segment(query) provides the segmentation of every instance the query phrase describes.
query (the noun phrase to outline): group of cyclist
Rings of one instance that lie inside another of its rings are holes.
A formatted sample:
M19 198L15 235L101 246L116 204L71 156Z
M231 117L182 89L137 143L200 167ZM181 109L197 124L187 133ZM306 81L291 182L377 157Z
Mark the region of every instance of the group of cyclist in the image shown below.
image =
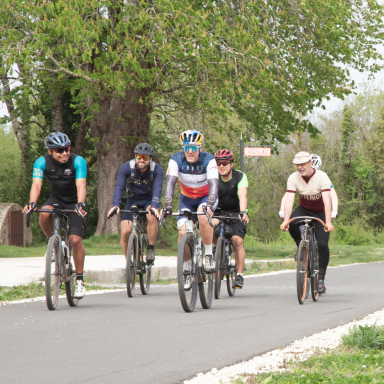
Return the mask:
M226 149L221 149L213 155L203 151L204 137L200 131L188 130L179 135L182 150L172 155L167 168L164 196L165 204L164 210L160 210L164 176L163 168L153 160L154 150L150 144L140 143L134 149L135 158L121 165L118 174L111 208L108 213L108 218L120 210L124 189L128 192L125 210L130 210L133 204L140 209L149 211L147 232L148 238L147 264L153 264L155 260L155 243L158 231L158 221L161 216L171 215L175 184L178 178L181 190L178 211L188 209L193 212L204 210L211 219L216 209L220 208L223 216L237 218L231 222L232 239L235 247L235 256L237 272L234 282L234 288L242 288L244 284L243 274L245 259L244 240L249 220L247 212L247 202L248 180L244 172L234 169L234 154ZM280 228L285 232L287 229L298 246L302 235L296 225L287 226L289 218L306 215L318 217L326 222L326 228L316 224L316 235L318 242L320 266L318 292L325 293L324 279L329 259L328 239L333 227L330 219L337 215L337 197L331 182L326 174L319 170L322 161L318 156L300 151L293 160L297 170L288 179L287 192L282 201L279 215L285 218ZM87 213L85 201L86 197L86 178L87 170L85 161L81 156L71 153L70 148L71 143L66 134L55 132L47 136L45 143L48 153L35 161L33 172L33 180L30 195L30 201L24 208L23 212L28 213L36 208L42 185L45 176L50 184L51 196L42 206L46 209L52 209L54 203L61 209L77 209L84 217ZM79 299L85 296L83 273L85 252L82 240L84 233L81 220L76 213L70 213L69 218L70 225L69 239L72 246L76 272L76 287L74 296ZM218 239L205 214L194 217L198 222L204 246L204 270L208 273L215 272L214 245ZM126 258L128 241L132 228L132 214L124 213L121 220L121 246ZM50 213L40 213L40 225L48 239L53 233L52 217ZM186 217L177 216L178 240L186 233ZM300 198L299 206L292 212L296 190ZM189 290L192 282L189 274L185 280L184 289ZM192 260L184 259L184 269L188 270ZM219 219L212 218L213 223L218 227Z

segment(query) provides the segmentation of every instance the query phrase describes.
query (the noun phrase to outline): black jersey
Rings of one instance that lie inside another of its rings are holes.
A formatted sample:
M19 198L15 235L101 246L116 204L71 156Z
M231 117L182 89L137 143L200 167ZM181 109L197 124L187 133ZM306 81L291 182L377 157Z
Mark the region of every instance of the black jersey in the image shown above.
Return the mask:
M218 200L219 198L218 207L225 211L236 212L240 212L240 201L238 195L238 189L243 186L248 186L247 176L242 172L234 169L232 169L232 178L226 182L219 177L219 189Z

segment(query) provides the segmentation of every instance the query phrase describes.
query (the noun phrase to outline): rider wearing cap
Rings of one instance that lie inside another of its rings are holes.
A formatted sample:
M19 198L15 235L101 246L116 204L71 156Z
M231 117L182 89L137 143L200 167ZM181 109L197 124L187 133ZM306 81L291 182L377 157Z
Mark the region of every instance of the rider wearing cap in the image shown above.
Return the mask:
M158 221L159 215L158 211L162 192L164 174L163 169L159 164L153 162L154 149L150 144L142 143L136 146L134 150L135 158L123 164L120 168L117 176L117 180L113 197L113 206L108 213L109 218L113 212L119 213L124 189L127 188L128 195L125 210L130 210L132 205L136 205L139 210L148 210L151 208L155 215L147 214L148 224L147 230L148 240L148 247L146 261L149 264L153 264L155 257L154 246L158 231ZM121 246L126 259L127 255L127 249L129 237L132 230L132 226L133 214L124 213L121 222Z
M338 197L333 184L332 183L330 179L329 182L331 190L331 202L332 208L331 217L335 219L338 215ZM313 162L312 168L318 170L321 168L322 162L320 156L313 154L312 153L311 158ZM281 205L279 213L279 217L284 218L284 209L285 201L287 196L287 192L286 192L283 197L281 203ZM295 259L296 257L298 255L295 255Z
M60 209L78 209L84 215L86 215L86 207L85 203L86 195L86 183L87 167L84 158L75 154L70 152L70 147L71 143L67 135L59 132L55 132L48 135L45 141L45 145L48 151L46 155L37 159L34 164L33 171L33 180L30 195L30 202L24 207L23 212L24 213L37 208L37 202L40 195L44 177L45 176L50 186L51 192L51 196L42 206L43 209L53 209L53 204L58 204ZM73 249L73 256L77 275L76 282L76 287L74 295L77 298L82 298L86 293L83 280L83 273L85 254L85 250L82 241L84 234L84 230L80 216L75 213L69 213L69 239ZM53 229L52 214L44 212L40 212L40 226L48 239L53 235Z
M176 153L170 159L166 177L165 198L165 208L164 210L166 215L172 213L172 204L174 189L178 177L181 189L180 200L178 210L186 208L192 211L203 211L203 206L206 206L209 215L211 218L217 205L218 183L219 183L216 162L213 155L200 150L204 141L204 137L199 131L191 130L187 130L180 135L180 140L183 150ZM214 272L215 268L215 264L212 255L212 247L213 229L210 225L205 215L199 215L198 218L200 231L205 249L205 267L206 272ZM179 216L177 220L178 232L178 241L180 241L181 236L186 234L186 226L187 218L183 216ZM185 284L187 290L192 283L188 274ZM191 264L191 259L185 261L187 265L185 268L187 271Z
M247 213L247 197L248 183L247 176L242 172L234 169L234 156L232 152L225 149L216 152L214 156L217 164L219 176L219 190L218 199L219 197L218 207L222 210L221 215L229 217L235 217L240 219L241 221L236 220L231 222L231 228L233 233L232 238L235 248L235 258L238 271L234 283L234 288L242 288L244 283L243 274L245 260L244 239L246 232L247 224L249 220ZM212 220L216 225L220 222L217 218Z
M299 227L295 224L288 226L287 222L292 218L302 216L310 216L318 218L326 223L326 229L317 220L315 223L315 233L318 244L319 262L319 279L317 291L321 294L326 292L324 281L330 255L328 246L329 234L334 228L331 222L331 201L330 194L331 190L329 182L329 178L326 173L319 170L313 169L313 162L310 154L306 152L299 152L294 158L293 163L296 167L297 171L289 176L287 184L287 196L284 208L284 222L279 228L284 231L289 230L290 234L298 246L301 240L301 233ZM300 199L299 206L292 212L296 191L299 192Z

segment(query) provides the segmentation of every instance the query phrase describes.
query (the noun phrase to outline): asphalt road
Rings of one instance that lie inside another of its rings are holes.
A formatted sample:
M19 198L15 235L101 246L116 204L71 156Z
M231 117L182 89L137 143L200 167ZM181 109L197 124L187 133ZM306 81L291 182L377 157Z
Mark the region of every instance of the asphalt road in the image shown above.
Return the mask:
M214 301L211 309L203 310L199 303L193 313L187 314L182 310L176 286L152 286L148 296L138 295L130 300L125 292L86 296L77 308L70 308L64 299L60 301L57 311L48 311L44 302L38 302L0 307L0 383L26 383L31 384L51 381L57 384L90 383L94 384L115 383L140 383L163 384L180 383L198 373L229 365L286 345L297 339L326 329L335 327L383 308L384 304L384 262L329 269L326 280L329 291L316 304L309 298L303 306L299 305L296 297L295 274L290 273L246 279L243 291L237 290L235 298L230 298L222 286L222 298Z

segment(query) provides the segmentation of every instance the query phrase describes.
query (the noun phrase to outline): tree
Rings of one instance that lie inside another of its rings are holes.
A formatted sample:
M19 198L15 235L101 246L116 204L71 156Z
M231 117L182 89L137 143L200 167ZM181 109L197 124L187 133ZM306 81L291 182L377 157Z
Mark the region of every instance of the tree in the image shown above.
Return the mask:
M218 116L223 122L233 114L250 125L253 137L273 143L285 142L290 133L301 129L315 135L318 130L307 120L301 119L329 94L341 97L350 92L353 85L348 79L347 64L359 69L379 70L379 65L368 65L368 59L381 58L374 46L381 41L383 9L376 1L305 1L245 1L107 0L66 0L25 2L20 0L0 0L3 11L0 16L0 53L4 58L2 78L6 79L13 65L21 63L31 84L50 84L57 99L62 84L70 80L74 103L84 117L78 131L76 147L80 147L88 130L92 131L97 151L99 221L96 233L117 232L117 221L106 223L105 216L110 205L119 165L133 156L133 148L139 142L148 140L151 118L155 112L164 119L170 114L199 111L210 124L220 130L223 126L217 126Z

